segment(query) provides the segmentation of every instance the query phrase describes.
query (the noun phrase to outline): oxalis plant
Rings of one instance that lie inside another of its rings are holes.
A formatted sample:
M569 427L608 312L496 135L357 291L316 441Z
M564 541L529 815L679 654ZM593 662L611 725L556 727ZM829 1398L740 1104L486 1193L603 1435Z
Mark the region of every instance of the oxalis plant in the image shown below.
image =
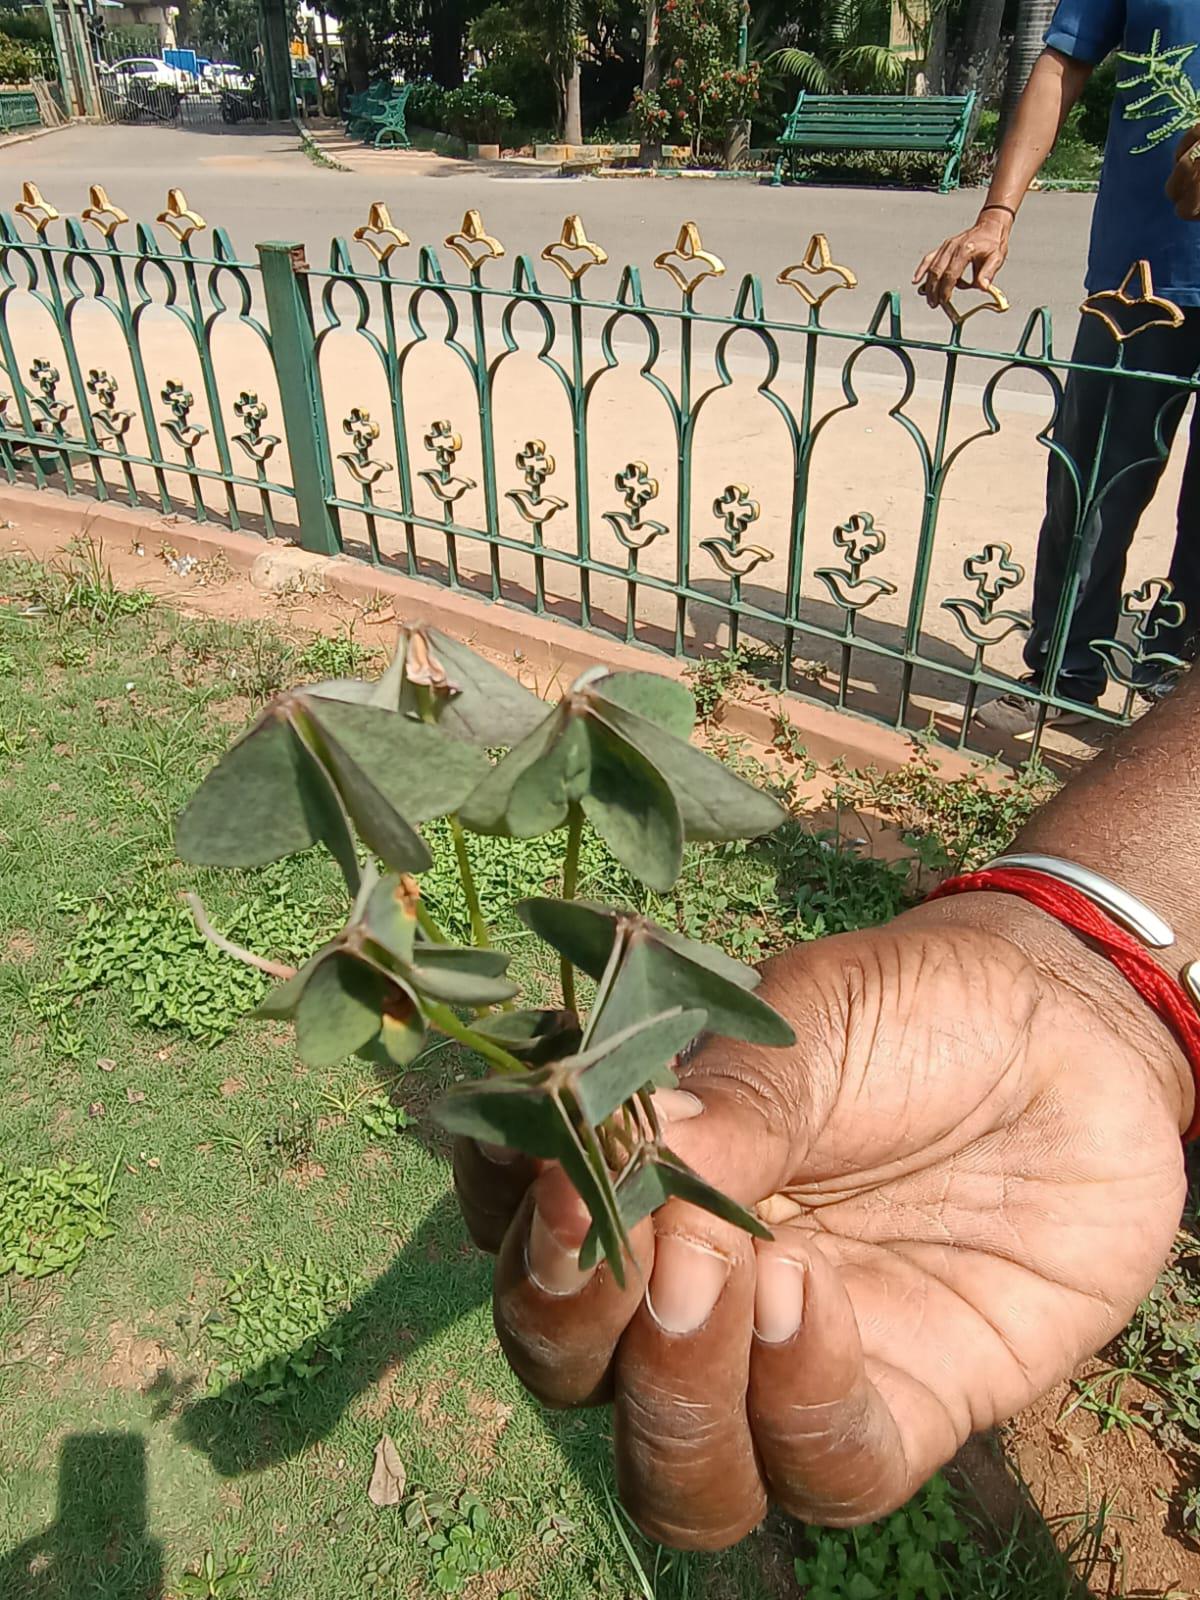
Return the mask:
M604 1255L621 1282L631 1227L675 1195L765 1238L770 1234L755 1217L705 1182L668 1149L651 1093L676 1082L673 1065L701 1031L775 1047L794 1041L785 1019L754 993L759 974L713 947L690 940L628 909L576 898L582 834L590 826L632 876L659 893L668 892L680 873L684 840L731 840L764 835L783 820L782 807L690 743L696 704L684 685L656 674L590 669L552 707L460 643L426 626L405 629L389 669L375 682L341 679L280 693L212 770L177 821L176 844L185 861L212 866L252 867L323 843L343 874L351 907L343 928L296 971L243 951L213 932L199 903L192 900L201 927L225 949L284 980L261 1002L256 1015L293 1020L300 1056L325 1069L352 1055L404 1068L418 1059L430 1029L449 1036L487 1062L489 1076L455 1084L434 1109L448 1131L561 1162L587 1207L593 1224L582 1250L585 1265ZM561 958L561 1008L521 1007L505 953L493 946L472 871L466 836L533 838L557 831L564 835L561 895L522 900L515 912ZM474 942L451 943L422 902L420 876L434 862L420 824L446 818ZM578 973L595 980L594 998L584 1015Z

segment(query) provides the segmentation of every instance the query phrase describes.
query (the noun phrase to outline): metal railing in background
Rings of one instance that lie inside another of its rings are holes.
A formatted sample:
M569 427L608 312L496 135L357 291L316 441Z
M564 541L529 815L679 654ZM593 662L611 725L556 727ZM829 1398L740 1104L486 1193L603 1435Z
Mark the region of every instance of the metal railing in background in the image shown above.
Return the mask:
M24 128L40 125L41 121L37 98L33 90L9 89L0 91L0 135Z
M0 219L0 470L8 479L299 540L309 550L354 554L413 576L683 656L737 646L772 685L912 729L934 718L942 736L968 746L980 691L1021 692L1041 711L1073 704L1055 692L1095 514L1108 489L1092 461L1072 462L1051 435L1071 371L1103 372L1112 383L1142 382L1161 424L1180 413L1198 383L1137 370L1134 320L1150 326L1163 303L1147 280L1084 304L1114 331L1113 367L1084 368L1054 354L1049 313L1035 310L1010 351L967 344L968 313L954 310L945 340L905 336L898 294L884 294L863 328L830 326L827 304L857 286L821 235L769 285L748 274L722 309L701 308L699 292L726 272L690 222L653 264L671 303L651 303L638 268L626 266L611 297L590 297L587 278L608 259L575 216L535 260L522 253L501 282L502 245L473 210L439 251L414 249L382 204L316 268L295 243L260 243L251 262L172 190L155 226L131 222L98 185L78 218L64 217L29 184L19 205ZM1055 451L1069 472L1078 508L1070 575L1061 597L1042 689L1019 685L1015 649L1029 625L1011 539L978 534L987 507L946 532L947 485L969 451L1022 426L1030 457L1028 549L1032 555L1046 450ZM1180 664L1156 645L1165 613L1181 622L1166 579L1148 577L1124 597L1124 633L1093 644L1111 685L1096 721L1126 721L1146 671ZM839 426L874 403L897 448L850 487L841 514L817 525L813 509L830 481L852 480L863 438L825 448ZM872 401L872 358L886 358L891 395ZM1012 384L1042 395L1012 413L1001 403ZM620 377L642 398L615 405L606 387ZM997 292L974 309L1007 309ZM785 295L797 315L767 309ZM552 410L561 446L547 446Z

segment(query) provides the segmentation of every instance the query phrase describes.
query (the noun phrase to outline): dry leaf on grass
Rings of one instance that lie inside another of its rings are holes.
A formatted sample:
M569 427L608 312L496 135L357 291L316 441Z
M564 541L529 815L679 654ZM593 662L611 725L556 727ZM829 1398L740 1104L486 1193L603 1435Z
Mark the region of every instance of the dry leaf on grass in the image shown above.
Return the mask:
M403 1496L406 1485L406 1471L391 1437L386 1433L381 1436L375 1450L374 1465L367 1493L371 1503L380 1507L398 1504Z

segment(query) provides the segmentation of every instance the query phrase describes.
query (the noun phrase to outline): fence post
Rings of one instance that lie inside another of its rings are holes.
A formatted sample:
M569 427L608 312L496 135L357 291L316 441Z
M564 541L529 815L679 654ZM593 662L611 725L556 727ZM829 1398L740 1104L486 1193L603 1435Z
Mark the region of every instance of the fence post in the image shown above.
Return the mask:
M333 490L332 467L323 397L316 357L314 323L307 276L308 267L302 244L268 241L257 245L264 288L273 362L278 387L300 528L300 542L305 549L331 555L342 549L337 512L329 503Z

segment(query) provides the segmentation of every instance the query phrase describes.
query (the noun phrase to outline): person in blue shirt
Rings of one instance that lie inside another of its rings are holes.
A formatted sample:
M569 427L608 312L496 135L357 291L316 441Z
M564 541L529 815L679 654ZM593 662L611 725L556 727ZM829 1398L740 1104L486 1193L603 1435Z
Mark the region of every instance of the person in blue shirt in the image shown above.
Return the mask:
M1046 512L1039 538L1030 633L1024 654L1031 685L1077 703L1079 712L1050 711L1050 720L1082 722L1105 688L1105 667L1091 642L1112 637L1117 627L1127 553L1142 513L1154 494L1189 394L1128 377L1114 381L1101 372L1071 374L1056 422L1048 472ZM975 224L926 254L913 278L931 305L945 304L957 286L989 288L1008 255L1011 234L1021 203L1096 65L1115 50L1134 56L1166 49L1196 83L1200 69L1200 0L1061 0L1045 37L1045 45L1002 143L991 184ZM1155 123L1126 115L1130 103L1147 92L1119 89L1114 102L1093 218L1086 286L1089 295L1119 289L1139 258L1149 262L1155 292L1182 310L1182 325L1146 327L1128 343L1126 366L1186 378L1200 371L1200 128L1146 147ZM1168 576L1185 614L1160 606L1154 652L1194 657L1200 623L1200 415L1193 418L1178 512L1178 535ZM1056 683L1043 681L1080 513L1076 480L1065 454L1086 491L1094 461L1098 491L1086 512L1081 549L1081 582ZM980 722L1011 734L1033 728L1039 712L1038 701L1014 692L980 706ZM1099 369L1113 366L1119 346L1102 319L1083 315L1072 360ZM1148 699L1170 690L1173 676L1147 674L1140 688Z

